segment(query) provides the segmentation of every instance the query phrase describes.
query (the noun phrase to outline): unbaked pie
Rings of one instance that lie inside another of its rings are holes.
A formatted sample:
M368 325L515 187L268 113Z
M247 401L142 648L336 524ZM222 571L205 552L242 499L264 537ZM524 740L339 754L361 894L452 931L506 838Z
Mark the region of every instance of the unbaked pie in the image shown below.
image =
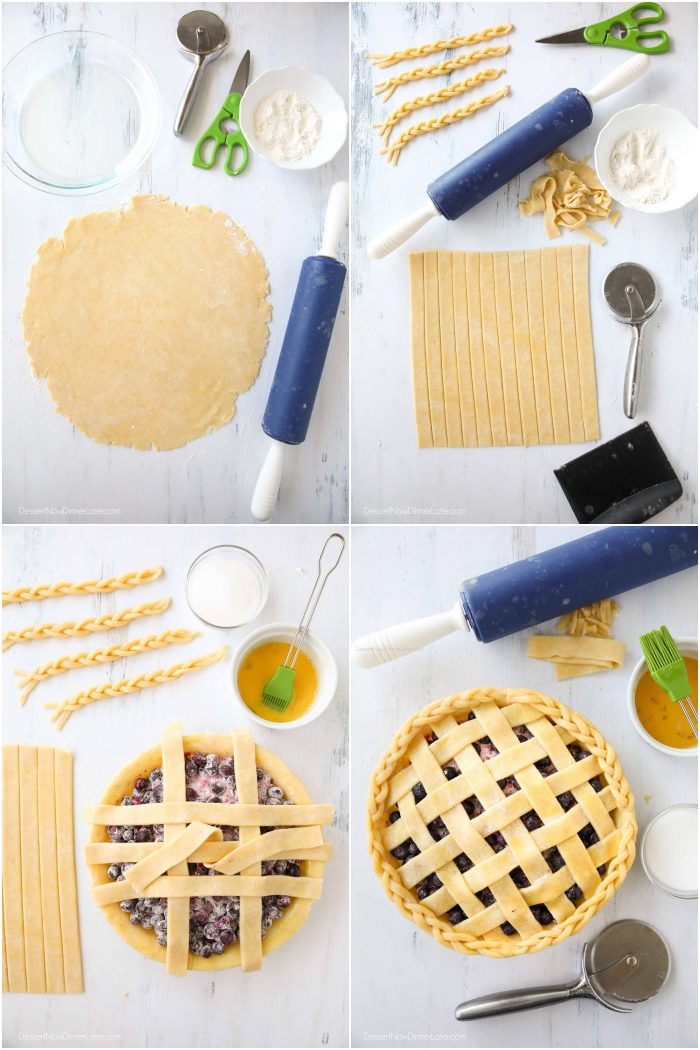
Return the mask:
M633 797L614 749L583 716L542 694L526 690L478 689L432 703L404 724L381 759L371 781L368 814L370 849L374 867L387 893L403 914L445 946L467 954L507 957L544 949L579 931L618 889L634 860L636 831Z
M260 969L263 956L283 945L305 922L314 899L320 898L325 863L331 856L330 846L323 840L322 827L333 819L333 806L313 804L302 784L276 756L256 746L249 731L183 736L180 724L166 727L161 744L138 756L111 781L100 804L86 807L86 817L93 825L86 851L95 900L120 936L147 957L166 962L167 973L184 974L189 969L217 970L240 965L244 971Z

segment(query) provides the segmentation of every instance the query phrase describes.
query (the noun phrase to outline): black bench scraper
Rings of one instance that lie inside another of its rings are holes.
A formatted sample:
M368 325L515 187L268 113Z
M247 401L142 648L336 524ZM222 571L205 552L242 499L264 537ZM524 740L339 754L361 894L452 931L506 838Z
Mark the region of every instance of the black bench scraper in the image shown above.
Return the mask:
M641 524L663 510L682 496L682 486L649 424L645 422L573 460L554 471L578 522L589 524Z

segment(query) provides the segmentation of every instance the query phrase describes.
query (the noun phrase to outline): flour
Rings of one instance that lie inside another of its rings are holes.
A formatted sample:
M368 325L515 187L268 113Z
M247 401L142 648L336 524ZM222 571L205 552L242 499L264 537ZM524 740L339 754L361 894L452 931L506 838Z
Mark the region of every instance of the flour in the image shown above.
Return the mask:
M675 167L665 148L658 140L658 132L652 129L642 128L632 130L616 141L610 157L610 174L619 188L631 202L643 204L659 203L666 200L675 183Z
M291 90L280 90L262 100L256 109L254 121L256 134L262 144L268 151L273 160L281 162L290 162L302 160L314 150L319 140L322 127L322 118L314 106L296 92Z

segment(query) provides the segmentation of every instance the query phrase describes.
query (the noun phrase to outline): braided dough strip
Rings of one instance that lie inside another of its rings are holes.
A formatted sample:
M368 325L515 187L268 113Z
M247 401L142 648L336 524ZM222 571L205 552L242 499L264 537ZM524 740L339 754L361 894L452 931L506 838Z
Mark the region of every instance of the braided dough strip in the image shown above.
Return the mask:
M143 652L158 650L172 644L184 644L198 637L201 632L184 629L165 630L160 635L151 635L87 652L81 652L72 656L63 657L37 666L30 672L15 670L16 675L22 676L17 684L23 691L20 696L20 704L24 705L29 695L41 680L59 675L68 671L115 661Z
M496 79L505 72L504 68L491 68L479 72L464 80L406 102L395 110L382 122L373 125L382 137L385 147L388 144L392 128L406 116L418 109L429 106L454 97L466 92L484 81Z
M92 633L120 628L139 618L158 614L166 610L171 603L170 597L157 601L122 610L116 613L107 613L80 621L71 621L55 624L49 623L8 631L3 634L3 652L17 643L56 637L60 638L79 637Z
M135 863L159 849L161 844L157 842L140 843L130 842L125 843L93 842L86 845L84 849L85 860L88 865L120 863ZM210 840L193 851L187 860L192 863L198 862L218 869L219 863L225 857L232 857L234 853L233 846L240 848L240 844L229 842L214 842ZM324 842L321 846L306 848L285 849L265 856L261 859L274 861L279 860L330 860L332 856L332 845ZM263 841L268 838L272 832L261 837Z
M612 897L622 883L634 860L637 826L634 814L634 798L612 745L579 713L542 694L528 690L477 689L434 702L410 718L397 733L371 777L367 816L369 849L374 869L387 895L404 915L444 946L465 954L479 954L500 958L538 951L562 941L579 931ZM465 715L475 706L493 701L503 707L512 706L520 723L528 720L524 705L539 715L553 719L565 733L569 733L597 757L622 817L618 852L610 861L606 875L589 899L582 903L551 932L545 928L515 944L460 931L435 914L409 890L403 884L383 840L385 830L383 826L391 780L402 765L419 732L428 729L445 717Z
M387 54L370 54L366 56L377 68L386 68L406 60L423 57L439 52L476 44L506 35L513 30L513 24L504 24L463 36L457 36L447 40L439 40L432 43L405 49Z
M269 826L270 816L269 806L259 804L186 802L180 803L148 803L135 807L103 804L89 805L84 808L85 819L91 823L102 825L127 826L175 823L190 823L198 820L208 824L244 827L256 827ZM293 807L276 806L274 823L276 827L302 827L329 824L333 818L333 806L329 804L298 804Z
M158 669L139 676L123 679L115 683L105 683L94 688L77 693L73 697L60 702L43 704L45 708L53 712L49 720L56 723L58 730L62 729L72 713L94 702L117 696L125 696L158 685L176 681L188 674L207 667L224 659L229 649L225 645L217 650L189 661L176 664L167 669Z
M373 91L375 95L381 94L385 103L390 99L397 87L417 80L442 76L471 65L483 59L497 57L507 54L510 49L510 45L497 46L474 51L462 56L429 66L415 68L376 84Z
M79 583L61 582L47 585L21 586L2 593L2 605L41 600L48 598L70 595L95 594L103 594L122 589L127 589L151 582L163 575L164 570L161 566L125 574L119 576L98 580L84 581Z
M398 162L399 156L404 146L417 137L430 132L435 131L472 116L480 110L493 104L508 94L510 89L507 84L498 91L490 95L486 95L462 108L452 111L437 118L411 126L388 146L380 150L380 154L386 154L388 162L395 166Z
M267 875L251 876L240 875L232 876L207 876L207 892L214 896L241 896L241 913L245 901L255 905L256 899L260 907L254 909L261 912L262 897L266 895L282 895L314 900L320 899L323 883L322 879L310 876ZM166 875L157 878L144 889L137 892L127 880L107 883L91 888L92 899L101 907L127 899L151 897L169 897L168 912L169 925L173 898L186 904L189 917L189 898L202 894L202 876L177 876ZM256 939L251 929L245 932L241 921L241 950L243 937ZM249 944L248 949L249 960L247 970L255 959L255 944L251 953ZM242 968L246 969L242 951ZM171 937L168 929L168 942Z

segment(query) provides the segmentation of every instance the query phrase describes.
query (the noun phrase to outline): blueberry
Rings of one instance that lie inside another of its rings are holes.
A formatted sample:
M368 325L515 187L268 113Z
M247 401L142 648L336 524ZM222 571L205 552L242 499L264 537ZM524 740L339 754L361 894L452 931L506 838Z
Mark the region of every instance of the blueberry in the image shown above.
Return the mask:
M280 895L277 899L279 907L283 909L289 907L292 899L288 896L284 895Z
M215 795L212 795L208 800L209 803L222 803L221 799Z
M286 873L287 867L287 862L283 860L278 860L274 865L275 873L282 875Z
M224 776L228 777L233 776L234 769L233 762L232 758L224 758L219 765L219 772Z
M426 790L420 782L413 786L412 791L415 798L417 802L419 802L426 798L427 794Z
M150 774L149 779L152 785L157 783L161 783L163 778L163 773L161 768L155 768Z
M192 779L197 775L197 767L195 763L190 759L185 761L185 772L187 778Z
M292 862L288 864L287 874L292 877L299 877L301 870L299 864Z
M127 912L131 912L133 909L133 901L129 900L124 900L120 902L120 907L122 911Z
M167 945L167 937L166 933L157 933L156 938L158 944L164 947Z
M212 949L209 945L205 944L200 948L199 954L204 958L209 958L212 953Z
M141 843L149 841L150 837L150 831L145 827L140 827L135 829L134 836L134 841Z
M509 936L511 936L516 933L516 930L511 923L506 921L507 922L502 923L500 927L503 933Z
M211 946L211 950L213 954L220 955L224 953L225 947L223 944L217 942Z
M565 891L565 896L573 903L575 903L582 897L583 893L580 887L576 884L574 884Z
M204 927L203 932L207 940L212 941L216 940L218 936L218 932L215 924L211 923L207 923Z
M393 810L389 815L389 822L392 824L399 820L401 816L400 812L397 810Z
M459 775L459 771L455 767L451 766L447 766L443 768L443 773L447 780L451 780L455 778Z
M195 789L191 787L186 787L186 801L198 801L198 795Z
M491 907L495 902L495 898L489 887L485 887L483 890L476 892L475 896L478 898L485 907Z
M455 925L465 920L467 916L466 916L461 907L457 905L451 909L447 914L448 921L453 925Z
M122 831L122 838L124 842L129 842L133 840L134 830L132 827L124 827Z
M222 795L225 789L225 784L221 780L217 780L211 784L211 788L212 792L217 795Z
M192 753L189 757L198 769L200 769L204 767L206 760L205 756L200 753Z
M263 780L264 778L264 772L260 767L256 767L256 774L258 782Z
M141 920L138 914L134 911L132 911L129 917L129 920L132 925L140 925Z
M549 925L555 920L544 904L538 904L531 907L530 909L535 919L543 926Z
M121 869L119 865L113 864L109 866L107 873L108 877L112 880L116 880L121 873Z
M208 753L206 757L205 764L205 769L208 771L214 772L218 771L219 761L218 756L212 753Z
M162 785L156 785L153 787L152 794L153 800L155 803L159 803L163 801L163 792Z
M148 780L143 778L139 778L135 781L134 786L135 790L140 794L144 792L148 787Z
M536 812L534 810L530 810L521 817L522 822L527 830L532 831L542 827L543 823Z
M222 945L227 945L233 942L234 936L233 931L229 929L225 929L221 931L219 936L219 940Z
M133 801L131 796L126 796L122 798L120 805L124 806L128 806L132 805Z
M272 785L268 788L267 793L268 797L273 798L282 799L284 795L283 791L278 785Z

